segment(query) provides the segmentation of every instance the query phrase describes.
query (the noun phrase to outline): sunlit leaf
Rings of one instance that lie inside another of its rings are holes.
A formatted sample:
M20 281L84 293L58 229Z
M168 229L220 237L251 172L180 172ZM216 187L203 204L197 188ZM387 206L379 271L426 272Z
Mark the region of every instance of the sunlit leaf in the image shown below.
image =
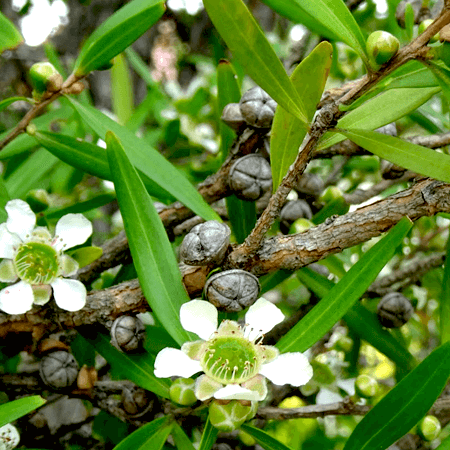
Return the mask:
M13 49L19 46L24 40L21 34L9 19L4 15L0 12L0 54L5 50L9 49Z
M11 401L0 405L0 427L12 422L36 409L41 406L46 402L40 395L35 395L21 398L17 400Z

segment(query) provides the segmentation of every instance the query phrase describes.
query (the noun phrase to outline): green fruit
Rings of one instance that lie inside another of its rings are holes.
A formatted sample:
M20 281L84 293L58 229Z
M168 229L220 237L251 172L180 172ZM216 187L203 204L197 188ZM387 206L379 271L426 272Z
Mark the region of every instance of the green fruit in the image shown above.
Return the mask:
M439 420L435 416L431 415L426 415L419 423L417 429L419 436L423 439L427 441L431 441L437 438L441 431L441 426Z
M434 20L432 19L426 19L419 24L418 32L421 34L427 29L430 24L434 22ZM439 34L435 34L430 40L429 42L432 43L437 42L439 39Z
M170 388L169 393L171 400L176 403L185 406L190 406L196 403L197 399L194 392L195 381L190 378L177 378L172 384Z
M333 186L328 186L322 193L319 198L319 201L323 203L328 203L334 200L336 200L343 197L343 194L341 190L337 187Z
M399 49L399 42L397 38L388 32L378 30L374 32L369 36L366 44L366 48L372 67L377 70L383 64L387 62L395 56Z
M232 400L227 403L219 400L213 400L209 407L209 418L212 425L221 431L230 432L240 427L244 422L248 420L253 412L252 406L247 406L243 404L238 400Z
M45 62L41 62L33 65L30 69L29 74L30 80L37 94L42 94L48 90L53 91L57 90L61 87L62 83L62 77L51 63Z
M371 376L364 374L357 376L355 383L355 390L358 395L363 398L371 398L375 396L378 392L379 386L377 380Z

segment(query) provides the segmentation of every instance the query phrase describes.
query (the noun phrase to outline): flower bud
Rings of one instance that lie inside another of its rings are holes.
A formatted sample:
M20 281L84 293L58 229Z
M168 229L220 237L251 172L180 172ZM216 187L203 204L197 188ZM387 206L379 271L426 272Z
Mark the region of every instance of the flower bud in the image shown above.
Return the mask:
M40 362L39 369L40 376L45 384L55 389L63 389L72 386L77 378L79 367L74 357L69 353L65 351L55 351L45 356L44 356Z
M239 105L242 116L248 124L248 125L259 128L270 128L271 126L277 104L265 91L258 86L257 86L245 92L241 99Z
M41 62L33 65L30 69L29 74L30 80L34 88L33 95L36 100L39 100L46 91L55 92L61 89L63 79L56 69L51 63L45 62Z
M172 401L178 404L185 406L190 406L196 403L197 399L194 392L195 382L192 378L177 378L172 384L169 391L170 397Z
M136 317L124 315L117 318L114 322L111 329L111 342L118 350L125 352L132 352L140 350L142 347L145 336L145 328L141 320Z
M398 328L404 325L413 315L414 309L410 301L400 293L396 292L385 294L378 304L377 311L378 319L383 326L387 328Z
M288 233L291 225L298 219L312 219L312 212L310 207L308 203L304 200L294 200L286 203L283 207L280 213L280 222L281 220L280 228L283 233L286 234Z
M421 34L435 21L432 19L425 19L419 24L419 28L418 30L419 34ZM432 38L431 37L429 42L432 43L437 42L439 39L439 33L437 33Z
M345 335L339 337L336 341L334 345L334 348L339 351L344 351L342 352L346 353L350 352L353 347L353 340L349 337Z
M303 233L313 227L314 227L314 223L307 219L302 218L298 219L292 224L291 229L295 234Z
M238 198L245 200L256 200L263 196L266 192L271 190L272 186L272 178L270 164L261 156L255 154L251 154L238 159L231 167L228 180L230 188Z
M225 106L222 113L221 120L225 123L231 128L236 131L240 130L246 126L246 122L241 114L240 107L238 103L230 103Z
M214 220L195 225L185 237L180 248L180 257L183 262L190 265L206 265L211 263L220 264L225 256L226 251L230 243L230 238L231 230L227 225Z
M10 424L6 424L0 428L0 449L5 450L10 450L14 448L19 444L20 438L18 431L14 426Z
M127 387L123 389L121 397L122 403L123 408L128 415L133 418L137 418L142 416L146 413L152 409L154 402L152 393L136 386L131 387Z
M441 431L441 425L439 421L435 416L431 415L427 415L420 421L417 427L417 432L421 438L427 441L431 441L437 438Z
M239 269L235 269L217 273L211 276L207 281L205 285L205 294L208 301L218 308L230 312L237 312L252 305L258 298L260 289L260 285L257 277L250 273Z
M209 418L212 425L222 431L226 432L230 432L240 427L248 418L252 411L252 407L243 405L239 400L232 400L228 402L218 400L214 400L210 403L209 410Z
M363 398L371 398L377 395L379 387L378 382L374 377L364 374L357 376L355 383L355 388L356 394Z
M368 38L366 45L367 52L369 56L370 62L373 69L378 70L380 66L388 61L395 56L399 48L399 42L397 38L388 32L378 30L372 33Z
M319 198L319 201L323 203L328 203L334 200L336 200L342 197L343 197L342 191L337 187L333 186L328 186L322 193Z

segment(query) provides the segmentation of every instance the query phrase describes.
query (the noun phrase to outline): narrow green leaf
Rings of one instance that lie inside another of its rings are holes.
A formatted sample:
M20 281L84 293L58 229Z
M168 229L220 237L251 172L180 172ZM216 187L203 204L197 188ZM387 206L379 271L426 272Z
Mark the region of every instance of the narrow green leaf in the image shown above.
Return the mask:
M135 71L146 83L149 88L158 88L158 83L153 79L148 67L141 58L138 53L134 51L130 46L125 51L126 56L132 67Z
M85 123L89 126L99 135L104 138L108 130L112 130L119 138L126 150L127 155L135 166L139 168L146 176L197 214L206 220L221 220L217 214L205 201L198 192L182 174L160 154L144 140L138 138L126 128L118 124L93 107L86 105L82 105L71 98L68 99L79 113Z
M265 275L259 279L261 287L261 292L259 293L263 296L267 292L275 288L281 283L293 275L292 271L281 269L276 271L269 274Z
M0 54L5 50L9 49L13 49L19 46L24 40L21 34L9 19L4 15L0 12Z
M316 213L312 219L313 224L319 224L323 222L327 218L333 215L341 215L345 214L349 211L350 205L346 203L345 199L342 196L331 201L324 206L321 210Z
M450 71L438 65L432 61L427 63L427 67L431 70L439 84L448 102L450 102Z
M234 195L232 195L226 198L226 204L232 230L238 243L243 243L245 239L253 229L257 219L256 208L255 202L246 201L238 198Z
M266 450L291 450L291 448L280 442L274 438L264 431L249 425L245 424L241 426L242 430L252 436L256 441L260 445Z
M205 8L214 25L236 58L243 66L252 79L263 89L280 105L295 116L306 126L307 120L306 112L302 100L298 95L279 59L259 26L242 0L202 0Z
M29 396L0 405L0 427L12 422L36 409L41 406L47 402L42 397L38 395Z
M440 91L440 87L432 87L428 88L407 88L391 89L368 101L361 106L351 111L338 121L336 128L344 128L342 129L354 128L372 130L393 122L416 109ZM330 133L326 133L319 142L318 149L323 149L342 141L346 138L340 134Z
M190 339L190 335L182 328L179 319L179 312L181 305L189 300L181 280L181 276L176 259L167 235L151 199L148 195L136 171L128 159L118 139L112 132L108 132L106 138L108 158L119 204L133 260L138 276L142 290L155 315L169 333L180 345Z
M161 450L172 429L172 420L170 416L164 416L142 426L128 436L117 445L113 450Z
M164 2L160 0L134 0L123 7L110 17L98 28L93 32L84 44L75 63L74 72L77 76L83 76L94 70L100 69L107 64L117 55L123 51L150 28L162 15L165 9Z
M101 256L103 252L102 248L94 246L87 246L71 251L70 250L66 253L78 262L80 268L84 267L91 263L97 259Z
M0 102L0 111L4 110L4 109L15 102L20 101L26 101L30 103L34 103L33 102L31 99L24 97L11 97L1 101Z
M440 296L440 321L441 343L445 343L450 341L450 235L447 239L446 250L446 254L444 268L444 272L442 284L442 288Z
M448 436L447 436L435 450L450 450L450 435Z
M400 166L420 174L443 181L450 182L450 156L432 150L421 146L410 143L401 139L372 131L352 129L350 130L340 130L339 132L360 146L380 157L388 160Z
M105 358L111 366L114 373L132 381L141 387L165 398L169 398L169 391L170 381L167 379L157 378L154 374L154 365L155 357L147 353L134 354L119 352L110 342L110 335L96 331L93 334L90 330L78 329L79 332L86 341L95 348L95 350Z
M183 430L178 424L179 423L174 422L172 430L172 436L175 442L175 447L179 450L195 450L194 446L193 445L186 434Z
M314 308L276 344L281 352L293 351L303 351L309 348L329 330L347 311L360 297L393 255L395 250L412 226L412 222L405 217L380 241L371 248L347 273L334 288L330 290Z
M134 103L133 89L131 79L127 62L123 53L121 53L114 58L113 66L111 69L111 92L113 111L117 116L119 123L123 125L127 123L131 116L133 111Z
M2 177L0 175L0 223L6 222L7 218L7 213L5 209L6 204L11 198L7 189L4 181Z
M302 127L299 119L281 107L277 107L273 122L270 141L273 190L275 192L291 165L295 160L299 152L299 148L306 134L306 129ZM290 78L299 95L303 99L307 120L311 122L324 89L331 65L332 57L332 45L325 41L317 46L294 70Z
M450 341L435 350L426 358L378 403L374 407L356 427L346 444L343 450L384 450L409 431L429 410L443 389L450 374L450 361L448 357L450 350Z
M305 21L312 18L328 31L325 35L331 37L335 36L340 40L354 49L367 65L367 59L365 47L365 39L355 19L342 0L317 0L313 1L295 0L262 0L267 4L281 14L295 21L299 21L308 25ZM307 16L302 18L300 11Z
M213 426L210 421L208 416L208 418L205 424L200 443L198 450L211 450L212 447L216 441L218 434L218 429Z

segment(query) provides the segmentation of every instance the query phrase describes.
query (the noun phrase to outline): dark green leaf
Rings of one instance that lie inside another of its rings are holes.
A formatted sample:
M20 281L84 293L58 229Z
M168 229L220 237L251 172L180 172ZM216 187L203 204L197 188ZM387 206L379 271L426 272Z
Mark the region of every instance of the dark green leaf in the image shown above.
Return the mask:
M350 205L346 203L345 199L342 196L333 200L328 203L311 219L314 224L319 224L323 222L327 218L333 215L341 215L345 214L349 211Z
M36 409L41 406L47 401L38 395L34 395L16 400L0 405L0 427L12 422Z
M80 268L84 267L91 263L97 259L101 256L103 252L102 248L94 246L88 246L86 247L82 247L78 249L71 251L70 250L66 253L78 262Z
M273 289L292 275L292 271L291 271L281 269L264 276L259 279L261 287L261 291L260 294L262 295L267 292Z
M7 19L0 11L0 54L5 50L9 49L13 49L19 46L23 41L23 37L9 19Z
M208 416L208 418L205 424L200 443L198 450L211 450L211 449L215 442L217 438L218 433L218 429L213 426L210 421Z
M440 298L440 321L441 343L446 343L444 342L450 341L450 236L447 238L445 264L444 267L444 272L442 284L442 288Z
M428 148L410 143L401 139L372 131L352 129L350 130L340 130L339 132L360 146L378 156L414 172L443 181L450 182L450 156L432 150Z
M412 226L412 222L407 218L403 218L385 237L371 248L347 273L334 288L330 290L314 308L277 343L277 347L283 352L292 351L303 351L307 349L325 334L347 311L360 297L393 255L395 250Z
M264 34L242 0L204 0L203 2L208 14L216 28L236 58L255 82L263 89L280 105L299 119L305 127L308 122L304 105L295 88L290 81L286 72Z
M144 140L138 138L126 128L113 121L96 109L87 105L82 105L71 98L68 99L79 113L87 125L93 128L94 131L103 138L108 130L112 130L120 139L126 150L127 155L135 166L158 185L206 220L221 220L211 207L207 204L198 192L180 172L159 153Z
M172 436L175 442L175 447L176 445L177 450L195 450L194 446L193 445L186 434L183 430L178 424L179 423L174 422L172 430Z
M5 209L6 204L11 198L9 194L4 181L2 177L0 177L0 223L6 222L7 218L7 213Z
M238 198L234 195L232 195L226 198L227 211L229 215L231 227L238 243L242 243L252 230L256 222L257 217L256 210L256 206L255 202L246 201Z
M266 450L291 450L291 449L271 436L267 433L262 430L246 424L241 426L242 430L252 436L256 441L260 445Z
M108 157L118 200L133 260L138 276L142 290L155 315L169 333L180 345L190 339L190 335L181 327L179 319L179 312L181 305L189 300L181 280L181 276L176 259L167 235L158 214L137 173L128 159L118 139L112 132L107 132L106 139Z
M432 72L435 76L448 102L450 102L450 71L436 64L432 60L426 65Z
M125 439L116 446L115 445L114 450L161 450L172 429L172 420L170 416L164 416L142 426L132 433Z
M450 361L448 357L450 350L450 341L435 350L424 360L378 403L373 408L356 427L346 444L343 450L384 450L409 431L429 410L443 389L450 374Z
M121 8L92 33L83 46L75 63L74 72L77 76L83 76L94 70L100 69L112 60L113 58L124 50L151 27L162 15L165 9L163 0L134 0Z
M298 155L300 146L306 134L306 129L302 127L299 119L281 107L277 107L275 114L271 132L270 145L270 151L273 185L273 191L276 191L287 171ZM332 58L332 45L325 41L319 44L295 69L290 78L299 95L303 100L308 123L312 120L323 91L331 65Z

